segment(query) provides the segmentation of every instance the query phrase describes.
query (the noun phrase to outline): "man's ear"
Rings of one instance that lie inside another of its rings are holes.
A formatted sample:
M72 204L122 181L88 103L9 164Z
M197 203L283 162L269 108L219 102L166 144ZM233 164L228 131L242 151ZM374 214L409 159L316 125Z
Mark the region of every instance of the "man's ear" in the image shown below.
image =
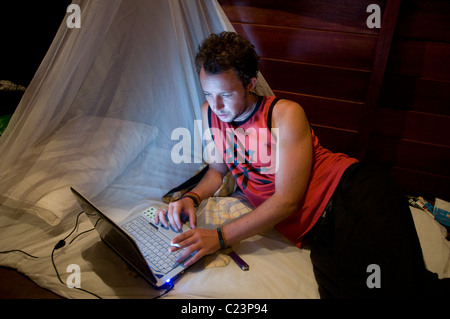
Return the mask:
M247 90L249 93L253 93L255 90L257 83L257 79L258 78L254 77L250 79L250 82L247 86Z

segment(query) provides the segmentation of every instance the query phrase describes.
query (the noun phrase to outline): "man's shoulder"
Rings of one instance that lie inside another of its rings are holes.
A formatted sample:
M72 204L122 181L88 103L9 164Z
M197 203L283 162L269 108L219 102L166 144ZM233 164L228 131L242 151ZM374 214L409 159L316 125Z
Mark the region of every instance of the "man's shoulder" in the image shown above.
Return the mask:
M273 108L272 115L272 124L277 126L273 127L278 127L286 122L290 122L293 120L301 123L307 125L308 123L304 109L302 108L300 104L294 101L286 99L281 99L275 104L277 105Z
M294 101L288 99L280 98L279 98L276 104L277 106L288 107L301 108L300 104Z
M273 109L273 114L274 116L279 115L286 115L296 113L304 113L304 111L300 104L294 101L286 99L279 99Z

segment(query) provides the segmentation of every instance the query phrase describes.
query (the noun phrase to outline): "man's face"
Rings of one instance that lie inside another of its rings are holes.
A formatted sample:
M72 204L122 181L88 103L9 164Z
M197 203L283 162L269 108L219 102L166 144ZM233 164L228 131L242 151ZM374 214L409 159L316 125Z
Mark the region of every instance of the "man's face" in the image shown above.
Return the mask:
M204 95L212 110L219 118L223 122L229 123L234 121L235 119L246 111L249 104L248 98L247 89L243 87L242 83L233 70L229 70L218 74L209 74L202 68L200 72L200 80Z

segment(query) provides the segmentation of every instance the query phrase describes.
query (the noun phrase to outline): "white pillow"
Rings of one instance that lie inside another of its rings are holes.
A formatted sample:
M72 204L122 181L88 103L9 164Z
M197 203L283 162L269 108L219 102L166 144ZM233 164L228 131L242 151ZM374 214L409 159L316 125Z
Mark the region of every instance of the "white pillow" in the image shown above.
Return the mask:
M112 183L156 137L158 132L157 128L145 124L111 118L84 116L69 122L58 130L49 138L38 159L32 161L32 166L25 177L6 194L7 206L19 206L23 209L38 216L51 225L57 225L64 216L74 210L80 209L70 190L70 185L91 198L97 195ZM7 205L12 202L16 205Z

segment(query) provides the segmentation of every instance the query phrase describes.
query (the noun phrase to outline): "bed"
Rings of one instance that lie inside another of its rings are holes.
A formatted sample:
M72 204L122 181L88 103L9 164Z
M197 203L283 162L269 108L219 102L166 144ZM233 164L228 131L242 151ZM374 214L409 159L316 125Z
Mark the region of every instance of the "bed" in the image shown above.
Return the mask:
M52 185L53 189L35 205L18 206L16 201L11 200L16 192L25 192L31 182L25 178L8 194L2 195L0 222L0 251L21 250L0 255L0 265L12 268L24 274L40 286L66 298L157 298L166 291L153 288L102 242L95 231L84 232L93 228L91 222L82 214L76 227L76 219L81 210L70 193L69 186L76 186L112 219L118 222L151 206L164 207L163 196L168 190L191 177L200 166L195 163L187 164L174 171L171 162L167 160L172 148L157 142L158 129L153 127L137 127L135 123L126 129L118 130L115 126L127 127L116 119L100 119L90 117L72 121L58 130L36 162L50 160L51 156L63 151L68 157L67 146L73 133L93 125L101 138L93 140L89 147L71 145L71 160L52 167L52 171L65 170L65 178L58 177L58 183L51 183L51 174L33 174L33 184ZM199 298L240 299L314 299L319 297L308 248L299 249L289 242L274 229L248 239L232 247L250 266L250 271L242 271L224 251L205 257L187 270L170 291L160 298L190 299ZM425 212L411 208L422 247L427 268L443 277L450 277L450 244L446 239L447 231ZM238 218L251 210L251 205L237 192L211 198L200 205L197 212L199 226L212 228ZM127 155L122 157L118 156L105 167L105 161L99 161L100 153L110 153L110 137L117 141L113 149ZM85 291L68 287L73 270L69 265L79 265L81 286ZM69 235L65 246L52 253L55 243ZM85 174L77 174L76 180L72 174L82 166ZM111 128L123 135L118 137L111 133ZM55 266L60 276L61 282L56 274ZM106 131L98 129L103 124ZM89 158L86 153L94 155Z
M233 29L216 1L154 0L125 0L97 1L73 0L81 7L82 28L73 30L63 21L47 54L26 91L7 129L0 139L0 252L0 266L12 268L25 275L38 285L64 298L163 298L167 299L206 298L233 299L314 299L319 297L308 247L299 249L274 230L246 239L231 248L250 265L250 271L242 271L224 251L207 256L188 269L170 291L155 290L133 271L109 248L102 242L85 215L81 214L77 223L81 210L70 191L72 185L112 219L118 222L151 206L164 207L164 194L193 176L203 162L195 160L179 163L171 157L179 138L173 134L178 128L194 135L204 99L193 60L198 45L208 34ZM441 277L450 277L450 249L445 230L429 215L416 209L411 209L420 239L427 267ZM239 193L229 192L203 202L197 210L199 227L216 227L248 213L252 208ZM73 277L79 270L81 290L67 287ZM260 95L270 95L271 91L259 73ZM56 250L55 245L67 236L66 245Z

